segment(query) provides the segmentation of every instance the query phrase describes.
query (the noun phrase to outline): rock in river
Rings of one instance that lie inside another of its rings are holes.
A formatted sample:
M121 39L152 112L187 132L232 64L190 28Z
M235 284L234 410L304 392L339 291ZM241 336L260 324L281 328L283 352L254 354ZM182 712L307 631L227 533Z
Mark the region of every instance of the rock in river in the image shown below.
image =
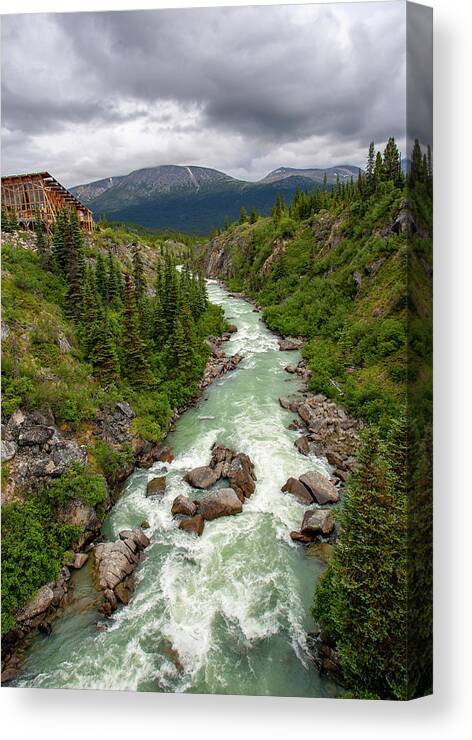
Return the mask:
M150 543L149 538L139 529L132 530L124 530L119 533L119 540L112 542L97 544L95 548L95 569L98 586L103 592L104 598L102 609L105 614L111 614L117 607L117 599L127 605L134 589L133 574L141 558L141 553Z
M194 487L201 489L207 489L219 480L219 476L217 472L208 466L201 466L203 467L198 467L190 471L184 476L184 480Z
M152 479L147 483L146 496L152 496L164 493L166 488L166 476L160 476Z
M221 517L241 513L242 509L242 504L236 492L231 488L225 488L205 493L198 503L198 510L205 520L212 520Z
M299 480L307 489L311 494L313 498L318 504L333 503L337 502L339 498L339 495L337 490L333 483L328 480L327 478L316 471L310 471L300 476Z
M190 517L193 517L196 512L197 508L196 504L190 500L187 496L183 495L178 495L174 500L172 505L171 512L173 516L182 515Z
M307 488L294 477L290 477L287 481L282 488L282 492L287 492L292 494L302 502L302 503L309 504L313 503L313 500Z
M294 443L295 447L297 448L299 452L305 456L308 456L309 452L309 439L306 435L302 435L302 436L296 439Z
M334 528L334 523L331 511L324 509L306 510L301 527L301 534L307 536L314 538L315 536L322 535L326 536L332 532Z
M291 351L298 350L302 347L304 343L302 339L296 338L289 337L278 340L279 346L280 351Z
M179 524L179 528L187 532L194 533L200 537L204 529L204 519L201 514L197 514L197 515L181 520Z

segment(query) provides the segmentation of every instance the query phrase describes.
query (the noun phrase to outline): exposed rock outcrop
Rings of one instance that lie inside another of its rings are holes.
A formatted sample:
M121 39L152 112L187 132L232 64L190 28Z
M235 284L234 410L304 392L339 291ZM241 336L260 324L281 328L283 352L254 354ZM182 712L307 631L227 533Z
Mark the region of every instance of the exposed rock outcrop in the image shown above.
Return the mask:
M304 343L304 339L300 338L286 337L287 338L282 338L278 340L279 346L280 351L293 351L301 349Z
M109 616L117 607L119 602L124 604L128 603L134 590L135 584L133 574L142 557L143 550L150 544L150 540L140 528L131 530L124 530L119 533L119 539L113 542L97 544L94 551L94 564L97 586L102 591L104 599L101 607L103 612Z

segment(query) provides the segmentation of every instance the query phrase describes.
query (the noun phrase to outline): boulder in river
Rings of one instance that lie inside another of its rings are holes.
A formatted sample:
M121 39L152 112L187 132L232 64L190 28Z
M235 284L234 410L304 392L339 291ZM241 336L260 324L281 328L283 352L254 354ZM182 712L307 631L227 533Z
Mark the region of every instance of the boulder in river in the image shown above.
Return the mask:
M231 488L225 488L205 493L199 501L198 506L199 513L203 516L204 519L209 521L217 518L241 513L242 509L242 503L235 491Z
M287 492L293 494L297 499L303 503L308 504L313 503L313 500L307 488L294 477L290 477L287 481L282 488L282 492Z
M182 515L190 517L193 517L197 510L197 505L186 496L184 495L178 495L174 500L172 505L171 512L173 516Z
M150 539L138 528L131 530L124 530L119 533L119 539L113 542L101 543L97 544L94 551L95 555L95 572L99 589L103 591L104 599L102 610L107 616L117 608L118 600L125 604L129 603L134 587L133 574L142 556L142 552L150 543Z
M279 397L279 403L282 408L288 410L290 409L290 402L288 398L284 397Z
M214 485L220 477L217 472L208 466L201 466L190 471L184 476L184 480L195 488L206 489Z
M251 496L255 489L255 485L251 473L251 466L252 464L247 456L242 454L236 456L231 463L227 474L231 487L243 502L246 497Z
M309 439L306 435L302 435L302 436L296 439L294 443L295 447L297 448L299 452L305 456L308 456L310 450L309 445Z
M291 351L298 350L302 347L304 343L302 339L297 338L288 337L278 340L279 346L280 351Z
M166 487L166 476L159 476L150 480L147 484L146 492L146 496L152 496L161 494L164 494Z
M187 532L193 533L200 537L203 532L205 521L201 514L197 514L195 515L181 520L179 524L179 528Z
M307 489L312 496L314 501L319 504L334 503L339 500L339 494L334 484L327 478L318 472L316 471L310 471L300 476L299 480Z
M322 509L306 510L301 527L301 534L313 538L320 535L327 536L334 530L334 522L331 510Z
M284 369L287 373L291 374L295 374L297 371L297 365L293 364L288 364Z
M88 553L80 552L79 552L74 555L72 564L70 565L75 569L79 569L83 567L87 561L89 557Z
M312 538L310 536L302 534L301 532L293 531L290 534L291 539L294 541L299 542L303 544L307 544L312 542Z

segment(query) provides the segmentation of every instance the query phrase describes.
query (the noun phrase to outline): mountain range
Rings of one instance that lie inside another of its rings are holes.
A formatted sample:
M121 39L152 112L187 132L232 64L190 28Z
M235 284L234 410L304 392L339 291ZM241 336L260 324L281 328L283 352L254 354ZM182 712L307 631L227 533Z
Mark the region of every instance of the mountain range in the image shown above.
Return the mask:
M357 177L358 167L342 165L336 167L299 169L283 167L274 170L257 182L240 180L215 169L196 166L162 165L133 171L127 175L106 178L69 189L92 210L96 219L104 215L113 220L136 223L146 227L204 234L223 225L226 218L232 221L238 218L242 207L249 211L254 208L264 215L269 213L278 194L282 193L287 200L291 200L297 188L307 190L322 187L325 173L328 185L335 183L337 178L342 182Z

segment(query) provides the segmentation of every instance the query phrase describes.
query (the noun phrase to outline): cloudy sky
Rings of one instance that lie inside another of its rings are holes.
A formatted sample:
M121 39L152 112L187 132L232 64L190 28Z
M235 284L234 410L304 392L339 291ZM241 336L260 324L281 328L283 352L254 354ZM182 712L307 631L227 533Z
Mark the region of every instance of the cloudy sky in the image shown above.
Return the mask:
M256 180L278 166L307 167L343 164L364 165L366 148L371 138L380 145L392 134L405 149L405 4L398 2L302 6L273 6L64 14L15 15L2 17L2 174L47 170L68 186L159 164L205 165L244 179Z

